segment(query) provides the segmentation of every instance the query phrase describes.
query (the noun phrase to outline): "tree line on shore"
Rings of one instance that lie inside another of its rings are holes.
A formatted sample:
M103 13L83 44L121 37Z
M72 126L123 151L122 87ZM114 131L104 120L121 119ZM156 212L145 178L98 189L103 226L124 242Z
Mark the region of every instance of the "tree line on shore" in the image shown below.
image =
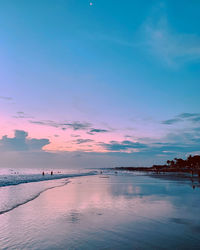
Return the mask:
M167 160L166 164L162 165L154 165L151 167L123 167L115 168L119 170L138 171L147 171L166 172L183 172L198 173L199 177L200 175L200 155L193 155L195 156L189 155L185 160L181 158L175 158L172 160Z
M162 165L154 165L150 168L152 169L165 171L169 172L167 171L186 172L199 172L200 170L200 155L193 155L195 156L189 155L185 160L181 158L175 158L172 160L167 160L166 164Z

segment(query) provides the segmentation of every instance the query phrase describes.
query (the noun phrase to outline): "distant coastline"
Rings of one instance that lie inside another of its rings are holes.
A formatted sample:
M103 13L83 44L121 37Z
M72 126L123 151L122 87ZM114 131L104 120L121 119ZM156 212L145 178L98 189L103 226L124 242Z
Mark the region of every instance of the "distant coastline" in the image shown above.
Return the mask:
M122 171L120 170L129 171L141 171L145 172L162 173L169 172L190 173L192 176L197 174L200 179L200 155L191 156L191 154L187 159L175 158L173 160L169 160L163 165L154 165L151 167L115 167L114 170L117 170Z

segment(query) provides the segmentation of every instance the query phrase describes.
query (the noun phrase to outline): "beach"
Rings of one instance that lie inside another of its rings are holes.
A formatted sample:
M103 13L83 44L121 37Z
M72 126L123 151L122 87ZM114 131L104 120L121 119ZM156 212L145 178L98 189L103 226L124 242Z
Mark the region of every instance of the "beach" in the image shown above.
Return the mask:
M198 249L200 245L200 218L199 214L200 198L200 188L193 189L188 181L181 181L153 178L142 173L138 174L120 173L109 172L101 174L61 179L59 180L42 181L35 183L25 183L14 186L0 188L4 190L4 203L14 197L22 195L19 190L35 190L37 186L39 193L35 197L11 210L0 215L0 235L1 249ZM13 190L18 187L18 191Z

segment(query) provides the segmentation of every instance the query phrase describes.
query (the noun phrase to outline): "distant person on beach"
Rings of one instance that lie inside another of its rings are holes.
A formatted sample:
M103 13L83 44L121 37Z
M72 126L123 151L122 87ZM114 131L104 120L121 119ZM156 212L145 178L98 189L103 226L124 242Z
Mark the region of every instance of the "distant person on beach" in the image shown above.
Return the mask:
M53 171L51 171L51 175L53 175Z
M45 174L43 170L42 174L44 177Z

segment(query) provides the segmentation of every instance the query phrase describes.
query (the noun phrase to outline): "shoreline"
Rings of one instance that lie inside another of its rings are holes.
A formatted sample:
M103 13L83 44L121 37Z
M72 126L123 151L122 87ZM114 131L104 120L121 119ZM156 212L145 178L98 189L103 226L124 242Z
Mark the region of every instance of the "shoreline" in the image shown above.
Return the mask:
M137 172L135 171L140 172L157 173L178 173L187 174L198 175L199 177L199 170L183 169L177 168L171 169L163 168L159 168L145 167L115 167L117 168L113 168L110 170L118 171L122 171Z
M58 180L68 178L80 177L85 176L96 175L96 173L95 171L86 172L86 173L63 174L59 174L47 175L43 176L42 174L32 174L26 175L22 174L18 175L0 175L0 188L2 188L10 186L16 186L20 184L33 183L47 181Z
M186 181L190 182L192 188L195 189L197 186L199 189L200 185L200 175L199 177L198 173L192 173L188 171L160 171L150 170L147 168L143 168L137 167L139 168L127 167L119 167L121 168L116 168L112 169L116 172L117 171L122 172L127 171L131 173L132 172L138 172L143 173L148 176L153 178L157 178L162 179L176 181ZM147 169L149 170L146 170Z
M200 221L198 216L199 212L199 198L200 190L196 188L195 192L190 188L188 188L188 183L183 181L183 185L177 185L161 179L155 179L153 175L132 175L128 173L115 175L114 171L108 178L99 178L99 175L72 178L68 184L58 188L53 188L45 191L35 199L1 215L0 241L2 249L102 249L106 248L113 249L123 249L126 243L126 249L158 249L161 244L165 244L165 249L181 249L182 245L187 247L184 249L195 248L199 245L199 229ZM12 196L20 198L25 189L21 187L21 192L16 192L16 186L11 191L9 196L4 197L9 201ZM184 230L187 234L187 239L182 232ZM38 186L38 184L34 184L34 191ZM46 184L41 181L41 185ZM23 227L23 231L18 229ZM29 237L24 237L25 233Z

